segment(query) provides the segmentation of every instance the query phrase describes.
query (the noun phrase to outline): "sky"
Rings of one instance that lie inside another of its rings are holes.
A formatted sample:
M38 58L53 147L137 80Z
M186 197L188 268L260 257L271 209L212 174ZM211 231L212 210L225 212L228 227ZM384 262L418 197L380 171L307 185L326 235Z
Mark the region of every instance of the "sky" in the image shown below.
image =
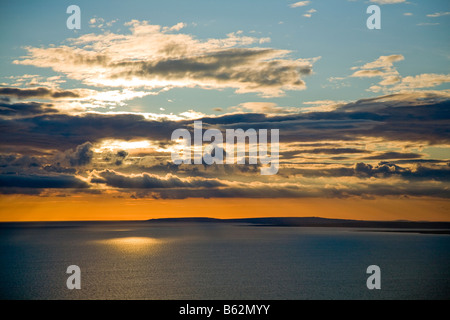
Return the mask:
M2 1L0 13L0 221L71 220L126 220L189 216L225 218L271 216L315 216L335 218L377 220L450 220L449 191L450 169L450 111L450 4L446 1L369 0L251 1L134 1ZM175 164L171 155L178 150L172 134L177 128L193 132L194 121L202 121L204 130L279 130L279 167L275 175L261 175L262 163ZM380 6L382 29L368 29L366 22L371 14L366 12L370 5ZM80 7L80 29L69 29L66 23L72 13L65 12L71 4Z

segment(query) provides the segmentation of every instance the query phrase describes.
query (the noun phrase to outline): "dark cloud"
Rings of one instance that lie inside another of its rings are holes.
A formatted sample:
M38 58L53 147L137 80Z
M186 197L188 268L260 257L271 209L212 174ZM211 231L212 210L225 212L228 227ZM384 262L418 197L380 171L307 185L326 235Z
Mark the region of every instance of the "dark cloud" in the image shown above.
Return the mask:
M125 150L119 150L115 155L115 164L118 165L122 165L123 161L127 158L128 154L129 153Z
M316 142L326 140L356 140L362 137L369 137L382 138L392 141L404 141L423 142L432 144L450 142L450 132L448 128L450 117L450 100L444 100L440 98L423 100L419 99L413 101L395 100L392 96L390 102L378 99L366 100L342 106L334 111L305 113L275 116L269 117L263 114L248 113L228 115L214 118L203 118L204 123L219 126L223 128L262 129L280 129L280 141L287 142Z
M5 146L24 146L51 149L66 150L70 148L74 148L88 141L97 142L103 139L111 138L115 139L132 140L137 138L161 140L170 140L173 131L184 124L173 121L158 121L146 120L144 116L131 114L104 115L100 114L72 115L62 114L46 115L23 119L4 120L0 119L0 135Z
M42 114L47 113L56 113L59 111L53 107L53 104L34 102L12 103L0 103L0 116L29 116Z
M217 189L207 189L199 191L194 189L181 188L177 189L170 189L158 190L152 193L148 192L141 193L141 197L148 197L148 196L166 199L204 198L288 198L311 197L318 197L324 194L317 190L294 188L292 189L283 187L271 186L262 186L258 187L245 187L247 188L239 187L233 187Z
M420 158L423 156L422 155L415 153L410 153L390 152L384 152L377 155L366 157L363 159L370 160L379 160L398 159L413 159Z
M165 177L144 173L140 175L129 176L110 170L106 170L98 173L96 178L91 179L91 183L103 183L109 186L119 188L142 189L174 188L214 188L222 186L224 185L215 179L208 179L196 178L184 179L170 174Z
M80 96L79 92L70 90L63 90L47 88L43 87L33 88L26 88L28 89L9 87L0 87L0 95L7 96L11 96L19 99L38 98L51 98L55 99L62 98L79 98Z
M57 164L45 164L41 169L51 173L58 173L71 174L75 174L77 171L77 169L73 168L66 167L61 165L60 163L55 163Z
M1 188L9 187L16 188L34 188L38 189L49 188L88 188L89 186L87 183L73 176L69 175L41 176L43 175L10 175L2 174L0 177L0 184Z
M39 167L41 166L41 162L39 158L37 157L26 155L22 156L11 154L7 155L0 155L0 168L15 167L21 168L34 167Z
M66 156L71 166L81 166L89 164L92 160L94 153L92 149L93 148L92 143L88 142L86 142L82 144L76 147L77 148L73 151L71 150L66 152Z
M56 173L62 173L73 174L77 172L77 169L81 169L80 167L85 166L90 164L94 156L93 147L89 141L72 149L70 149L63 152L57 152L54 154L49 154L30 156L32 155L0 154L0 173L31 174L37 175L51 172Z
M301 88L305 86L304 80L300 80L300 76L312 74L312 65L306 65L302 66L294 61L278 60L263 61L276 55L277 51L273 49L262 49L234 48L192 57L184 57L155 61L122 62L109 66L113 69L127 70L116 74L113 70L111 77L130 79L137 77L142 79L159 77L168 80L175 80L214 81L219 83L227 83L234 88L239 83L245 86L249 86L248 90L258 91L257 88L268 88L272 87L279 88L286 87Z
M381 162L377 165L373 165L361 162L360 162L353 165L352 167L344 166L329 168L305 169L297 168L289 171L289 174L299 174L306 177L346 177L371 178L373 177L383 179L381 178L397 177L409 180L425 180L450 181L450 168L449 164L428 166L419 163L411 167L400 166L394 163L388 162Z
M446 159L427 159L425 154L392 151L387 148L366 151L362 141L377 140L378 146L387 141L387 146L399 144L415 150L437 143L450 143L449 119L450 115L450 102L446 100L393 101L393 96L391 100L367 99L344 106L333 111L290 114L271 116L261 113L238 113L202 118L204 130L211 128L225 129L280 129L280 142L290 142L287 150L280 150L282 165L276 177L261 177L258 165L174 165L170 159L170 153L156 151L151 148L140 155L123 150L115 150L96 154L94 146L105 139L117 139L129 141L141 139L152 140L160 149L172 146L171 135L175 129L184 128L193 131L193 120L151 120L137 114L101 114L87 113L82 115L29 113L27 117L0 118L0 137L2 141L0 160L1 187L3 193L30 192L34 189L75 187L100 192L105 186L136 196L146 196L168 198L203 197L280 197L336 197L392 195L447 197L450 170ZM299 163L291 160L304 154L327 155L320 159ZM90 184L80 180L75 174L90 178ZM390 160L377 163L368 160ZM364 161L355 164L355 157Z
M450 142L450 132L448 128L450 117L450 101L432 104L401 107L392 107L385 103L373 102L379 104L376 112L350 111L333 111L269 117L264 114L245 113L203 118L204 128L233 129L280 129L280 142L317 142L328 140L356 141L364 137L382 138L391 141L404 141L421 142L430 144ZM180 128L192 129L193 120L173 121L165 120L161 121L149 120L140 115L130 114L87 114L83 115L47 114L30 118L5 120L0 119L0 133L4 146L56 149L63 150L75 147L87 141L94 143L104 139L114 139L131 140L139 138L162 141L169 141L174 130Z
M126 158L128 156L128 152L125 150L121 150L117 152L116 155L117 157L122 158Z
M327 187L313 187L287 186L267 185L239 187L231 187L215 189L204 189L200 191L192 188L183 188L147 190L140 190L133 194L136 197L150 197L168 199L203 198L277 198L281 199L288 198L341 198L360 197L368 199L373 199L377 196L401 196L424 197L450 198L450 194L440 185L416 184L402 183L398 183L394 185L387 183L363 183L353 186L347 186L331 185Z
M338 154L350 154L367 153L371 151L352 148L317 148L315 149L308 149L300 150L296 151L299 153L320 154L327 154L331 155Z

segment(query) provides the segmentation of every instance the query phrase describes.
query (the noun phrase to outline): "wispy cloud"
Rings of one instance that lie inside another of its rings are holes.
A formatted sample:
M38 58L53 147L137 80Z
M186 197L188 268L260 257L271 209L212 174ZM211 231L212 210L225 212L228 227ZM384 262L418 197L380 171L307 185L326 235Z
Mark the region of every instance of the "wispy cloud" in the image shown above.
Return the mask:
M313 9L311 9L307 11L308 12L303 15L303 16L309 18L311 17L313 13L317 12L317 10Z
M406 0L370 0L370 2L371 2L383 5L384 4L391 4L406 3Z
M306 6L310 4L310 1L301 1L291 4L290 5L291 8L294 8Z
M437 12L432 14L428 14L425 16L434 18L438 17L450 15L450 12Z
M247 103L242 103L238 106L230 108L231 110L239 112L252 112L257 113L272 114L277 115L289 113L299 113L301 109L293 107L283 107L279 106L275 103L271 102L245 102Z
M424 22L422 23L418 23L417 26L433 26L441 24L439 23L428 23Z
M118 21L118 19L110 20L112 21L107 21L104 19L100 17L94 17L89 20L89 27L93 28L97 28L101 29L113 27L111 26Z

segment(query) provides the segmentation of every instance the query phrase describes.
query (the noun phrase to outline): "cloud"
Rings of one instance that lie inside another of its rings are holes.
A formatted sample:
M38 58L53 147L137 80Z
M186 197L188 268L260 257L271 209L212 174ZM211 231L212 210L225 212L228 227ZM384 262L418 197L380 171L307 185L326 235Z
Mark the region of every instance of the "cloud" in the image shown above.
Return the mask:
M301 1L288 5L292 8L296 8L306 6L310 4L312 2L308 1ZM311 17L313 13L317 12L317 10L315 9L311 9L307 11L305 12L307 13L303 14L304 17L309 18Z
M216 179L190 178L180 178L171 174L167 174L164 178L159 176L147 173L144 173L136 175L126 175L110 170L106 170L101 172L96 172L91 180L92 183L96 183L105 184L112 187L120 188L143 189L177 188L214 188L223 186L225 185Z
M450 144L448 128L450 109L450 93L443 91L421 91L386 95L336 105L328 111L314 112L292 112L273 103L250 102L239 106L242 110L216 116L199 115L205 129L216 128L225 133L225 129L280 129L280 174L269 178L259 175L259 165L173 165L170 154L175 144L170 140L173 130L183 128L192 131L193 120L189 119L150 119L138 114L110 114L88 113L76 115L56 113L34 114L27 117L6 117L0 120L0 136L2 143L0 158L0 175L4 175L0 192L11 193L44 194L44 189L76 188L77 192L114 192L122 195L169 198L204 197L270 197L274 198L301 197L374 197L380 195L401 195L446 197L445 190L448 185L450 168L444 154ZM313 106L330 103L330 101L313 101Z
M301 175L305 177L311 177L315 178L320 177L332 178L347 177L357 177L361 179L378 178L376 179L397 178L402 178L408 181L429 180L442 181L446 182L450 181L450 164L429 166L421 164L420 163L410 167L400 166L396 163L383 161L375 165L362 162L357 162L350 166L343 166L328 168L300 169L300 168L292 170L293 174Z
M413 159L420 158L423 156L422 155L415 153L409 153L389 152L384 152L377 155L366 157L363 159L372 160L378 160L397 159Z
M247 46L266 43L271 39L245 36L240 32L228 34L226 38L220 39L199 40L190 35L178 32L186 25L179 23L171 27L164 27L149 24L145 21L134 20L125 24L131 29L131 34L116 34L112 33L96 34L87 34L69 40L70 45L63 45L46 48L27 47L28 55L13 63L40 67L51 68L55 71L63 73L69 78L79 80L86 84L100 87L109 86L113 87L157 89L169 89L175 87L234 88L237 93L255 92L263 96L281 96L287 90L304 90L306 86L302 78L312 73L314 59L295 59L287 58L291 51Z
M425 16L430 17L434 18L443 16L450 15L450 12L437 12L432 14L428 14Z
M308 149L295 151L299 153L320 154L326 154L330 155L341 154L353 154L366 153L367 151L368 150L363 150L352 148L317 148L313 149Z
M397 85L392 88L392 90L400 90L411 89L426 88L435 87L445 83L450 83L450 74L444 75L446 74L421 74L416 76L409 76L401 78L401 81Z
M5 77L11 82L12 82L11 87L40 87L49 88L49 89L58 87L62 83L67 82L60 76L52 76L48 77L30 74L26 74L22 75ZM10 84L3 83L2 86L7 86Z
M83 95L82 90L64 90L47 88L43 87L26 89L19 88L5 87L0 87L0 95L7 96L11 96L15 97L19 99L40 98L50 98L54 99L71 98L78 98Z
M93 156L93 147L92 143L88 142L86 142L82 144L76 147L76 148L72 153L72 150L66 152L66 158L68 159L71 166L81 166L89 164L92 160Z
M406 0L370 0L370 2L371 2L383 5L384 4L391 4L406 3Z
M112 21L107 21L104 19L100 17L94 17L89 20L89 27L94 28L100 28L100 29L108 27L112 27L112 25L118 21L118 19L110 20Z
M109 138L125 140L130 140L138 138L151 138L157 140L168 140L175 129L185 125L183 122L169 121L161 121L147 120L143 115L129 114L104 114L88 113L83 115L79 115L59 114L40 116L28 119L0 120L0 124L3 125L0 135L2 139L3 146L22 146L61 150L62 151L79 146L87 141L96 142ZM193 122L189 120L189 125Z
M313 13L317 12L317 10L313 9L311 9L306 12L308 13L303 14L303 16L309 18L311 17Z
M353 168L355 175L362 177L374 177L383 178L397 176L410 180L419 180L428 179L442 181L450 181L450 167L448 164L443 166L429 167L419 164L410 168L399 166L393 163L385 162L380 162L378 165L374 166L364 163L357 163Z
M393 63L396 62L404 60L404 56L399 54L395 54L395 55L384 56L380 56L379 58L372 62L367 63L364 65L360 67L356 67L354 68L359 68L363 70L367 70L379 68L385 71L391 71L392 66L393 68Z
M355 197L372 198L378 196L413 196L417 197L424 196L430 197L449 198L448 192L445 191L445 185L440 181L430 184L425 180L416 179L412 185L408 180L400 181L393 175L389 175L389 172L394 170L392 165L383 165L379 167L373 167L363 163L356 164L352 170L354 174L354 178L347 178L348 183L340 178L336 179L337 183L328 185L293 182L289 183L264 183L256 182L238 183L230 184L226 187L220 188L206 188L201 190L190 188L164 188L156 190L140 190L139 195L145 197L149 196L166 199L203 198L227 198L231 197L248 198L311 198L320 197L343 198ZM335 178L326 178L330 183ZM449 171L447 169L447 180ZM368 177L372 174L372 178Z
M450 141L447 119L450 112L450 95L443 92L416 92L382 96L339 105L329 111L296 113L289 109L282 108L272 104L253 103L246 105L252 113L238 112L216 116L199 115L198 119L203 120L204 128L233 129L241 128L245 130L249 128L260 129L280 129L280 141L294 141L353 140L365 137L382 138L388 140L436 143L446 143ZM74 149L88 141L95 144L108 139L128 141L143 139L154 141L170 141L171 134L175 129L182 128L192 130L192 120L148 119L143 115L121 113L111 114L88 113L81 115L59 114L41 114L30 118L0 119L2 146L11 150L27 148L31 150L37 149L66 151L68 149ZM275 112L270 114L263 113L266 111Z
M46 103L32 102L10 103L4 103L0 102L0 117L8 116L29 116L42 114L49 113L56 113L59 111L53 107L53 104Z
M124 163L123 162L127 157L129 153L125 150L119 150L115 155L115 163L116 165L120 165Z
M256 113L271 114L299 113L300 109L299 108L291 107L279 107L276 103L270 102L247 102L239 104L237 107L233 107L230 109L243 112L248 111Z
M312 105L312 107L310 107L302 108L302 111L311 112L325 112L332 111L336 109L342 105L345 104L345 101L324 100L323 100L319 100L315 101L307 101L302 103L305 105Z
M292 8L294 8L306 6L310 4L310 1L301 1L288 5Z
M67 175L44 176L40 175L14 175L0 174L0 188L32 188L36 189L51 188L88 188L89 186L86 182L79 179L73 176Z
M380 81L378 86L372 86L370 89L375 92L385 89L385 86L391 84L398 82L400 78L398 71L393 66L394 62L405 60L403 55L391 55L389 56L381 56L373 62L366 63L365 65L358 67L353 67L352 70L357 70L350 76L353 77L368 78L377 77L381 77L383 80Z
M21 100L39 99L40 100L48 100L53 103L46 106L54 109L41 110L42 113L47 112L79 113L88 110L98 108L113 108L124 105L124 101L143 97L149 95L155 95L159 93L150 91L141 90L139 91L126 88L122 90L108 90L100 91L89 89L76 89L64 90L54 87L49 88L45 87L29 88L5 87L0 87L0 102L10 102L11 98ZM32 102L36 104L38 102Z
M417 26L431 26L438 25L441 23L418 23Z
M393 65L396 62L404 60L404 55L391 55L389 56L381 56L376 60L359 67L353 67L354 72L351 77L369 78L376 77L382 78L378 85L374 85L369 88L370 91L377 92L383 91L388 92L397 92L405 90L409 90L435 87L450 82L450 74L421 74L414 76L410 76L402 77Z
M385 74L385 72L381 70L357 70L359 71L355 71L352 75L352 77L375 77L384 76Z
M182 22L180 22L175 25L171 27L167 27L163 28L164 32L165 30L170 31L177 31L181 30L181 29L186 27L186 24Z

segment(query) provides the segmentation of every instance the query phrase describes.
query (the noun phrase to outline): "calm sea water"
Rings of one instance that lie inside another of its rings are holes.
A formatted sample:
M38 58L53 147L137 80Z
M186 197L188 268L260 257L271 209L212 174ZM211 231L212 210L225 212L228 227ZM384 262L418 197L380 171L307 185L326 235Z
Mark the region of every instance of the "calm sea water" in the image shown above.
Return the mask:
M243 225L208 223L191 223L153 224L142 222L75 222L69 223L0 224L0 298L5 299L450 299L450 235L372 232L338 228L263 227ZM68 265L78 265L81 270L81 290L69 290L66 286ZM366 268L374 264L381 268L381 290L368 290Z

